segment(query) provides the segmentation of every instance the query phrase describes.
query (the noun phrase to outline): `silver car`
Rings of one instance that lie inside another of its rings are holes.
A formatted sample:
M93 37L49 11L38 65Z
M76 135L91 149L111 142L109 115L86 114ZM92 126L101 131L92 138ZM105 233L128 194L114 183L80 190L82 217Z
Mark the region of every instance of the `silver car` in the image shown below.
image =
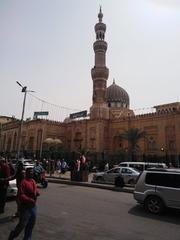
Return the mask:
M154 214L158 214L162 212L163 212L164 208L167 207L180 209L180 170L178 169L150 169L142 172L136 184L134 192L134 197L137 202L143 204L145 208L145 209Z
M34 167L34 163L32 159L26 159L22 158L18 160L17 159L13 159L9 160L9 164L10 162L13 166L13 167L17 168L16 167L18 163L18 162L22 162L22 163L24 167L30 166Z
M121 176L123 179L125 184L129 184L133 185L135 184L137 179L140 174L140 172L132 168L128 167L116 167L109 170L108 171L95 173L93 176L92 182L96 183L100 182L101 183L115 184L115 179L119 176Z

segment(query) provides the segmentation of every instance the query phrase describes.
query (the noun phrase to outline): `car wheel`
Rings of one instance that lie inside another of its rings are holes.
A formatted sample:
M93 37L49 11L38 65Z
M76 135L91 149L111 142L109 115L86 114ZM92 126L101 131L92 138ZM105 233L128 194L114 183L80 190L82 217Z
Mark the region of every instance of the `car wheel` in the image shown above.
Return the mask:
M149 196L145 201L144 206L146 210L154 214L158 214L162 213L164 209L164 205L162 201L159 197L155 196Z

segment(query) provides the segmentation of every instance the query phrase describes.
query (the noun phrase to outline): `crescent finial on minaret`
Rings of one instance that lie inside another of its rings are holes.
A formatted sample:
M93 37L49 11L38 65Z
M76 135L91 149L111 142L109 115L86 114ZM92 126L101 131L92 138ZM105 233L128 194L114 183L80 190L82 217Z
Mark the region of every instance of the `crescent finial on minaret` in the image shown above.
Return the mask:
M102 12L102 8L100 4L100 8L98 16L99 20L99 22L102 22L103 15Z

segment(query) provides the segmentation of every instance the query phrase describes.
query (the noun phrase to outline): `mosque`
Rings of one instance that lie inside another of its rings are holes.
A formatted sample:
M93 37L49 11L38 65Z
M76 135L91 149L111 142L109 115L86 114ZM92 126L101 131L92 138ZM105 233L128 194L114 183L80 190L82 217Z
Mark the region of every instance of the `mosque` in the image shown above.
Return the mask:
M53 150L59 153L68 160L76 157L76 153L83 151L87 154L90 160L95 161L111 161L118 162L128 160L129 141L120 137L124 132L128 133L131 129L136 129L145 132L145 136L139 139L135 155L135 160L142 161L161 161L172 162L179 166L180 160L180 103L178 102L154 106L156 111L148 114L136 115L130 108L130 99L128 93L121 87L116 84L114 80L111 86L107 87L107 82L109 73L109 69L106 65L106 52L108 45L105 40L106 26L103 22L103 14L101 8L98 14L98 21L95 25L95 33L96 39L93 45L95 60L94 66L91 71L93 86L92 104L87 118L75 118L71 117L67 118L62 122L58 122L42 119L27 120L23 122L21 134L19 134L20 121L16 119L1 123L0 136L0 153L15 154L19 143L20 153L26 155L30 154L37 158L44 157L46 152Z

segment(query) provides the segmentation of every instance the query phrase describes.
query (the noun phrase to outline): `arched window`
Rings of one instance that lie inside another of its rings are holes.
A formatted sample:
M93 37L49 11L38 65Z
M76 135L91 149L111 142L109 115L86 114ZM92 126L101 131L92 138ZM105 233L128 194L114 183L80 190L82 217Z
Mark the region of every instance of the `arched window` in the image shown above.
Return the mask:
M9 137L7 143L7 151L10 152L11 150L11 144L12 140L11 142L11 137Z
M7 150L6 149L6 135L5 133L3 140L3 151Z
M15 131L14 135L13 144L13 151L17 150L16 149L17 139L17 133Z
M152 151L156 150L156 141L155 140L151 135L148 139L147 144L147 150Z
M83 141L81 132L77 132L76 131L74 140L75 146L75 147L77 150L81 150L82 148L82 139Z
M123 146L122 141L119 136L114 136L113 141L113 151L116 151L122 148Z

